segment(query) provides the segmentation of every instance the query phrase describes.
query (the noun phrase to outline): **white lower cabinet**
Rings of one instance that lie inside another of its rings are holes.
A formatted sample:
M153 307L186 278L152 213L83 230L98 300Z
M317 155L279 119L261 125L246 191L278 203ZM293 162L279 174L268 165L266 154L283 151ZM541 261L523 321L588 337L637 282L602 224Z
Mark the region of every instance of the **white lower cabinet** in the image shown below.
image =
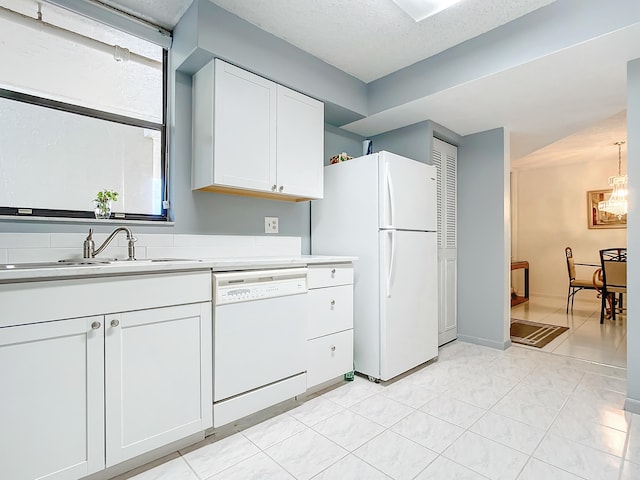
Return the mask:
M211 292L209 274L201 276L191 275L157 276L147 285L142 276L132 281L136 284L141 305L150 302L150 296L161 296L157 303L177 300L181 288L174 281L183 281L190 289L184 295L185 301L206 300L195 303L67 319L35 321L36 307L25 308L35 315L15 315L15 303L6 308L0 302L0 315L9 313L16 325L0 327L0 472L0 477L15 480L76 480L172 442L212 427L211 358ZM25 289L37 295L35 284L0 285L0 300L9 300ZM43 282L43 287L56 291L64 298L70 285L61 282ZM93 283L96 295L102 293L114 280ZM173 287L172 293L163 296L161 291L145 290L145 286ZM41 306L50 318L55 316L59 303ZM77 301L79 311L92 301L90 296ZM112 301L116 307L120 300L116 297ZM5 315L4 324L12 322Z
M202 303L109 315L105 316L106 454L106 466L108 467L203 430L211 425L211 394L205 395L202 388L204 371L211 379L211 303Z
M97 316L3 328L0 331L0 426L0 477L15 480L29 480L36 479L59 480L76 479L104 469L104 359L103 316Z
M353 268L350 263L336 265L321 265L309 266L309 309L307 329L307 389L311 388L333 379L353 370Z
M345 331L309 340L307 341L308 355L307 388L309 388L330 380L353 370L353 328Z

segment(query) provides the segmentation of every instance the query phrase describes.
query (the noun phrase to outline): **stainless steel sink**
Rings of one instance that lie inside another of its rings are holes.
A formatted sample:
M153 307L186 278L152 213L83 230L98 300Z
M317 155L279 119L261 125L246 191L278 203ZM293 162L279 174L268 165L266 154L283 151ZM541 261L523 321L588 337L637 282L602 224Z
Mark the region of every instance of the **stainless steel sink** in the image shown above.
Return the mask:
M87 259L75 259L43 262L4 264L0 264L0 271L31 269L46 269L68 267L93 266L99 266L119 264L121 265L132 264L150 264L154 263L179 261L186 262L199 262L202 260L192 259L166 258L143 259L137 260L130 260L126 259L122 260L108 258L104 259L89 258Z
M106 262L112 264L116 263L121 264L135 264L150 263L173 262L200 262L203 260L195 259L171 258L154 258L150 259L139 259L131 260L127 259L119 260L114 259Z
M91 259L87 259L87 261L60 261L42 262L26 263L4 264L0 264L0 270L12 270L35 269L40 269L59 268L69 266L76 266L105 265L111 263L108 261L95 261Z

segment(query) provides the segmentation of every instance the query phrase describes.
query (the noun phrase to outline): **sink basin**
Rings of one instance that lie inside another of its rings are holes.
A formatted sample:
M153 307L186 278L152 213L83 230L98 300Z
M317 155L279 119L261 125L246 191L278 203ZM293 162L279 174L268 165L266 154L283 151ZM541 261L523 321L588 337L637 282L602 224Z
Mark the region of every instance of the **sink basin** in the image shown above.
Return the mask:
M91 259L87 259L87 261L83 261L79 260L75 261L59 261L26 263L4 264L0 264L0 271L5 270L39 269L48 268L59 268L67 266L78 266L101 265L109 264L109 261L95 261Z
M90 259L82 259L60 260L56 263L60 265L72 266L89 265L110 265L117 264L124 265L164 262L184 261L193 262L198 262L202 260L191 259L169 258L138 259L132 260L126 259L104 258L92 258Z
M152 263L161 262L172 262L176 261L185 262L201 262L202 260L197 259L193 259L171 258L155 258L153 259L138 259L134 261L137 262L148 262Z
M121 265L134 263L139 264L149 264L163 262L172 262L176 261L191 262L199 262L202 260L192 259L163 258L132 260L125 259L123 260L108 258L101 259L97 258L90 258L86 259L76 259L42 262L26 263L4 264L0 264L0 271L32 269L45 269L67 267L94 266L121 264Z

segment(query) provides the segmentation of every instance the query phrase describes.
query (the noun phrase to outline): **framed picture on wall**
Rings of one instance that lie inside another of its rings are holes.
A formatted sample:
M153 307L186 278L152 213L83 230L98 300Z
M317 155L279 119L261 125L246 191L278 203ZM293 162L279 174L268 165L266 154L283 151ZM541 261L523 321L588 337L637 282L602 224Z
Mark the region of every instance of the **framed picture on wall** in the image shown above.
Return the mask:
M611 195L612 189L607 189L603 190L587 191L587 205L588 209L587 213L588 223L588 229L595 229L620 228L626 228L627 222L627 217L626 213L620 220L617 216L610 213L599 210L598 206L599 202L606 200Z

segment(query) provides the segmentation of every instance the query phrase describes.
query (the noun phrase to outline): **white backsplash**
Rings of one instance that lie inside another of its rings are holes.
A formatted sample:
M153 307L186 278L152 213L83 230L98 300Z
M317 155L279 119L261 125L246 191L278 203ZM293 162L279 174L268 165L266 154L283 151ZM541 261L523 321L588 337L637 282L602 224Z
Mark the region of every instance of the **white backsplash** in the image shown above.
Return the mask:
M137 239L135 248L137 259L154 258L226 258L230 257L297 256L301 254L301 237L273 236L196 235L190 234L136 234ZM0 263L20 263L50 261L65 259L81 258L86 233L0 233ZM126 236L120 233L106 250L97 257L127 259L127 245ZM108 233L94 233L94 241L98 247L108 237Z

